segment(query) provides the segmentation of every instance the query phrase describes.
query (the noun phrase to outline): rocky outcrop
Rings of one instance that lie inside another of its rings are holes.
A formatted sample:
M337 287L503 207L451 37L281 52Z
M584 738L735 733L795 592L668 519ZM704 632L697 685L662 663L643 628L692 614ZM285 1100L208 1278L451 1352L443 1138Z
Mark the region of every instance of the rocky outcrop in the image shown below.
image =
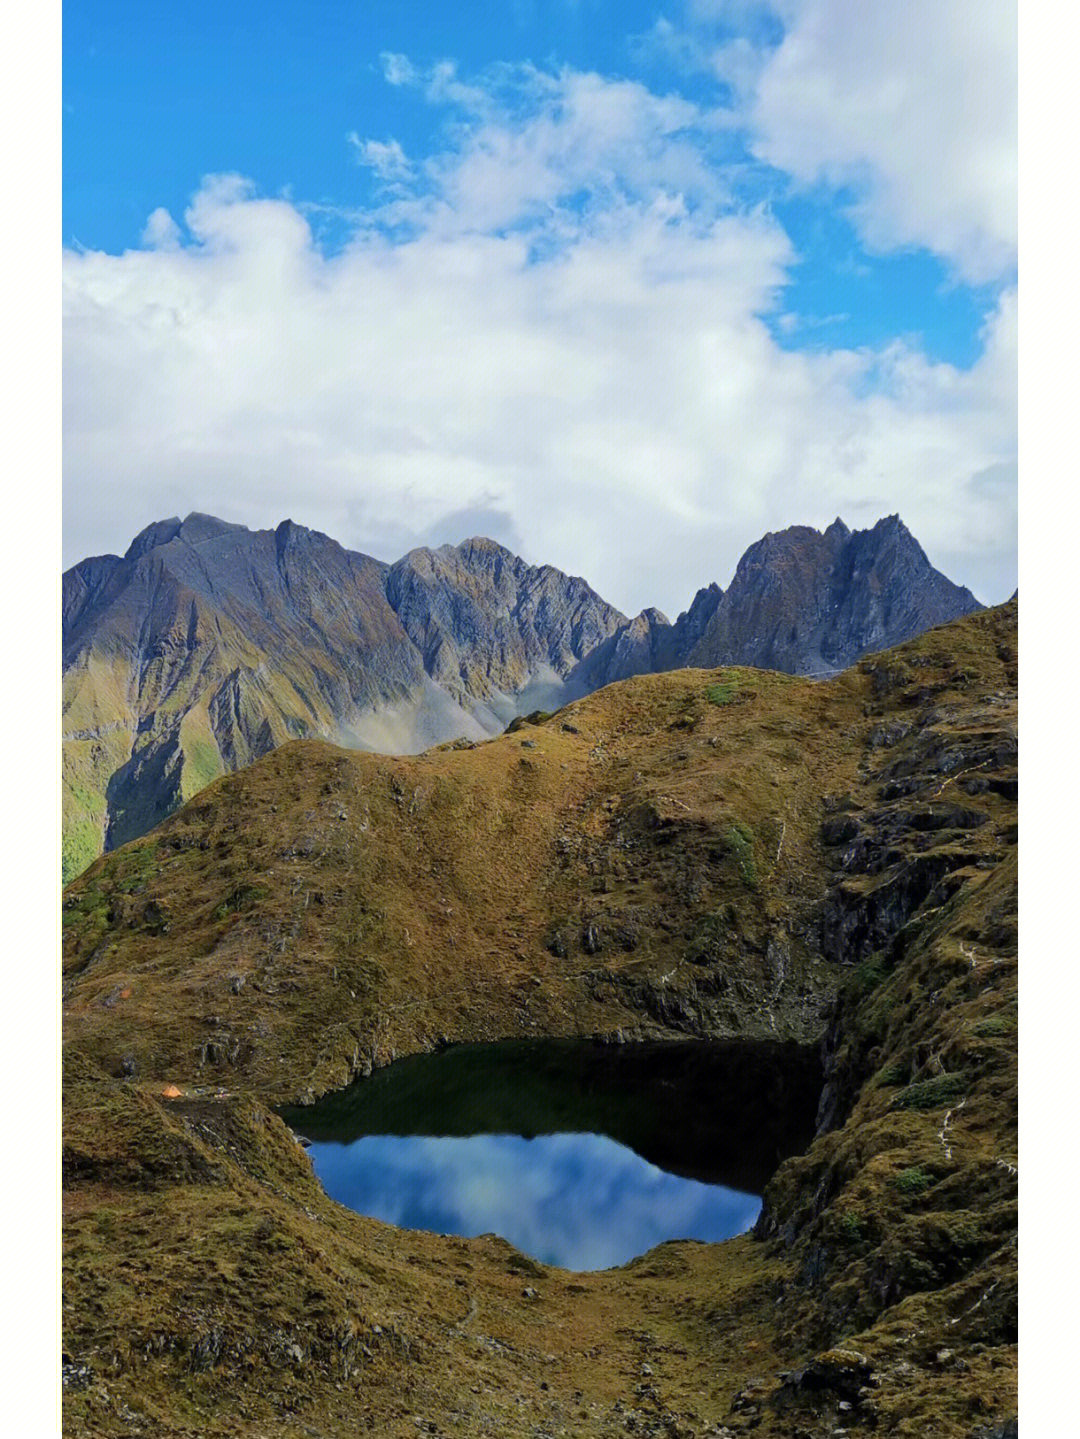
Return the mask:
M744 665L806 675L824 675L841 670L864 654L896 645L933 627L982 608L972 594L935 570L906 526L896 515L879 520L870 530L852 532L839 518L822 533L803 525L767 535L744 553L726 593L714 584L698 592L691 607L671 626L657 611L646 611L614 634L595 655L589 656L574 676L584 687L625 678L632 674L691 666Z

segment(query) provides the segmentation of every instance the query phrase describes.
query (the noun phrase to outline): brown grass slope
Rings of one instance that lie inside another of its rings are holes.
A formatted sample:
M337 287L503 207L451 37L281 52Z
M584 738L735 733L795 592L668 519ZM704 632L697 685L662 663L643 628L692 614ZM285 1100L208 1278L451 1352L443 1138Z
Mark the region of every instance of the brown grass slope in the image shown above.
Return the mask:
M389 760L300 741L215 784L151 835L99 860L65 895L66 1141L69 1214L65 1301L71 1434L418 1433L579 1434L831 1433L990 1434L1015 1410L1015 604L947 625L820 686L759 671L683 672L631 680L480 746ZM460 1241L398 1232L331 1205L267 1102L311 1097L399 1054L450 1040L620 1031L628 1039L675 1034L826 1037L827 1079L819 1138L772 1180L757 1235L720 1245L669 1244L621 1270L580 1277L534 1265L497 1240ZM163 1102L163 1081L186 1092Z
M284 746L242 773L217 782L153 834L99 860L67 893L64 904L68 1032L116 1074L127 1058L148 1078L252 1084L267 1098L295 1099L341 1085L362 1068L438 1042L540 1033L753 1032L816 1038L836 978L815 953L811 910L827 874L817 835L821 794L852 781L856 769L849 739L861 711L859 678L827 688L765 672L723 670L643 677L607 689L548 718L472 748L435 750L411 759L366 755L308 741Z

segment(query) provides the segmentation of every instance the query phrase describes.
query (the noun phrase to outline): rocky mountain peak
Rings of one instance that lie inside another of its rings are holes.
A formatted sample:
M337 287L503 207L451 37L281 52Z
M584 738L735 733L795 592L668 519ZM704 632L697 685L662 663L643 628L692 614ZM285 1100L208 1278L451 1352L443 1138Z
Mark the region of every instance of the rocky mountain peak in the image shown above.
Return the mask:
M864 653L902 642L926 629L981 608L972 594L937 572L897 514L881 518L871 529L852 531L838 518L824 533L802 525L769 535L748 550L737 567L735 578L708 625L686 653L690 664L744 663L796 673L820 674L845 667Z
M173 540L180 533L182 522L179 517L172 517L167 519L153 522L140 531L133 540L124 555L126 561L134 562L150 551Z
M898 512L878 519L871 531L907 535L909 538L911 534Z
M227 522L201 512L192 512L183 520L176 537L191 545L195 545L230 534L238 535L247 535L251 533L246 526Z
M330 537L301 525L289 518L279 524L273 532L275 550L279 565L294 556L303 556L314 550L332 550L338 554L348 553L338 543Z
M124 556L125 561L135 562L152 551L179 540L188 545L195 545L231 533L246 535L252 533L245 526L225 522L202 512L192 512L183 520L176 516L150 523L135 537Z
M590 650L625 620L583 582L549 566L533 567L490 538L473 537L456 546L413 550L389 568L386 581L387 599L422 656L428 674L461 700L500 705L535 682L558 685Z
M839 516L823 532L802 524L767 534L744 551L727 592L714 583L698 591L690 607L670 626L658 612L647 612L624 625L577 669L574 679L587 688L650 671L738 664L816 675L843 668L864 653L902 642L926 629L981 608L972 594L937 572L898 515L890 515L866 530L852 531Z
M462 541L457 545L443 547L458 555L464 564L488 564L499 561L516 565L525 565L523 561L500 543L490 538L482 536L474 536Z
M696 638L700 636L709 620L715 612L723 597L723 589L715 582L698 590L688 610L681 613L675 624L683 634L692 635Z
M664 613L655 607L649 607L641 612L632 623L649 628L670 625L670 621Z

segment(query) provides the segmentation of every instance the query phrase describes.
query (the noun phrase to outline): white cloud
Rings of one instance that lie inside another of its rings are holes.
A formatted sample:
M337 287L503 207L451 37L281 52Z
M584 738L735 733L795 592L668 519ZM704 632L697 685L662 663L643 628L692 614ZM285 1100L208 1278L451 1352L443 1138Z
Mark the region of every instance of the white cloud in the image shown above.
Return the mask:
M1015 267L1017 234L1017 127L1016 0L910 0L905 4L853 4L848 0L685 0L677 23L664 16L635 44L641 54L658 54L688 72L710 74L730 88L733 99L727 122L744 128L754 153L804 186L823 185L854 196L849 209L866 245L880 252L924 246L946 260L960 280L979 284L1007 279Z
M181 231L167 209L159 207L151 213L144 228L141 239L143 244L151 248L166 249L177 248L181 240Z
M386 182L411 178L413 167L399 142L392 138L385 142L369 139L363 139L354 131L347 136L347 141L356 150L359 163L373 170L378 177Z
M779 7L788 29L754 81L749 80L743 55L744 88L753 89L748 109L758 155L802 181L853 187L858 197L853 212L867 244L882 251L905 245L925 246L949 260L963 279L976 282L997 280L1015 264L1017 229L1016 202L1016 0L908 0L903 4L851 4L849 0L791 0Z
M930 552L984 598L1001 598L1013 588L1008 494L984 477L1015 461L1015 308L1010 295L987 320L985 356L968 372L933 363L901 342L881 352L785 353L758 316L775 303L793 255L786 235L766 211L733 212L707 163L708 121L683 101L587 74L533 75L514 99L490 90L483 115L469 110L454 149L430 165L420 188L388 206L338 255L321 254L299 209L283 200L262 199L238 176L208 179L186 213L187 242L123 254L65 254L66 562L124 545L149 520L195 507L258 526L290 516L387 559L490 512L529 557L582 575L627 611L654 604L674 613L710 578L726 582L742 549L765 530L797 522L828 523L838 511L854 525L898 509ZM408 222L407 239L389 238L385 220Z
M617 199L676 194L690 203L716 204L725 194L720 174L708 160L708 116L696 105L677 95L657 96L641 83L566 69L553 75L528 65L494 67L485 86L461 82L453 65L444 61L426 72L412 71L412 79L431 103L451 107L456 117L453 149L432 158L426 166L428 189L392 211L388 218L423 224L426 228L496 230L526 222L551 224L558 207L569 201L607 206Z
M383 52L380 57L382 62L384 75L388 83L397 86L413 83L417 72L407 57L401 54L390 52Z

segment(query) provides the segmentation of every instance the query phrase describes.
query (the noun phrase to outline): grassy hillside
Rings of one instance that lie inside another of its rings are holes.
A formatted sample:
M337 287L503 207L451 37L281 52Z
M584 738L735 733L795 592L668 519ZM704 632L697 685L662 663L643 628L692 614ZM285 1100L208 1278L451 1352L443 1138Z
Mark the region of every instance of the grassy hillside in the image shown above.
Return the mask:
M817 836L822 794L850 786L857 766L843 739L861 714L865 675L828 687L762 672L719 671L640 677L486 743L403 759L346 752L315 741L286 745L240 774L217 782L157 831L96 863L65 896L67 1011L73 1034L110 1068L131 1057L146 1074L191 1082L210 1070L225 1083L250 1082L274 1098L292 1099L342 1084L359 1069L440 1040L599 1030L815 1034L836 979L807 938L827 869Z
M69 1425L71 1434L417 1433L582 1434L831 1434L834 1429L967 1436L1015 1412L1015 604L957 621L821 685L754 670L684 671L626 681L487 743L394 760L298 741L211 785L152 834L100 859L64 894ZM827 1070L820 1137L771 1181L758 1233L723 1245L669 1244L624 1269L586 1277L545 1269L492 1239L464 1241L398 1232L330 1204L269 1104L309 1099L395 1057L453 1040L619 1033L626 1040L694 1035L825 1039Z

